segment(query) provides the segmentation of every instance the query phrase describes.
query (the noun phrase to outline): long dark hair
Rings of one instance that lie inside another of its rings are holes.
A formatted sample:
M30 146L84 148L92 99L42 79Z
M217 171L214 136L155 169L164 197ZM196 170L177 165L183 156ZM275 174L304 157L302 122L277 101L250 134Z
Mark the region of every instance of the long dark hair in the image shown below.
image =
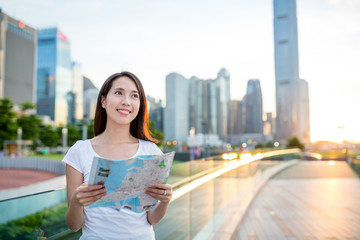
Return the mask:
M102 106L102 98L106 98L106 97L112 86L114 80L118 79L120 77L127 77L131 79L135 84L137 88L139 95L140 104L139 111L136 117L130 124L130 134L136 138L158 143L158 140L152 137L147 125L148 119L147 106L147 102L142 84L141 83L137 76L130 72L124 71L123 72L114 74L107 78L100 90L97 101L94 123L94 131L95 137L105 131L107 120L107 115L106 111Z

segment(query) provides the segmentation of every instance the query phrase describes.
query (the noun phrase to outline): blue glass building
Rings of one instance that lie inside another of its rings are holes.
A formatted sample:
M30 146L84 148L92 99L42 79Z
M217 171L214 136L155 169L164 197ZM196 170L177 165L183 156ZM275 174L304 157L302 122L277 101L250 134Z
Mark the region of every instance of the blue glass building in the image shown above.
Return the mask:
M276 122L277 140L283 142L292 137L298 135L299 103L299 74L298 51L297 21L296 10L296 0L273 0L274 12L274 40L276 92Z
M72 92L72 69L70 53L70 44L66 36L56 28L50 28L46 29L42 29L38 31L37 74L37 115L47 115L54 121L56 126L68 124L71 109L69 106L73 105L74 98Z

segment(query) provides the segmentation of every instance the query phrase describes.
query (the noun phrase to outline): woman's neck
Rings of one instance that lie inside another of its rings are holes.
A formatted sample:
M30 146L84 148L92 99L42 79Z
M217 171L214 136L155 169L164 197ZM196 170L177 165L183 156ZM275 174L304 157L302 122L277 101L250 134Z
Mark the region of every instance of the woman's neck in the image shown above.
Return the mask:
M107 125L105 130L99 137L101 138L101 142L106 143L116 144L119 143L132 143L137 142L137 139L130 134L130 125L118 125L115 127L111 127Z

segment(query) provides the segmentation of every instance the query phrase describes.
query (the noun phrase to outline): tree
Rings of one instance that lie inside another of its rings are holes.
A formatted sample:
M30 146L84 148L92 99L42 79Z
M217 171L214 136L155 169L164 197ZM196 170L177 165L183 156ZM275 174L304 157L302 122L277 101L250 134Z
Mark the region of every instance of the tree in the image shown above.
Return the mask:
M71 146L76 143L77 140L81 140L82 138L82 131L81 127L73 124L69 124L67 125L68 133L68 145Z
M153 137L159 141L158 146L162 145L164 138L164 133L161 131L155 128L155 123L152 121L148 121L148 127L151 133L152 133L152 137Z
M20 105L21 112L22 110L23 112L27 110L34 109L36 109L36 105L34 103L30 102L25 102L21 104Z
M16 139L17 135L17 125L15 119L15 112L13 112L12 107L13 109L13 104L10 99L6 98L0 100L0 146L3 147L4 141L7 140L12 140Z
M59 135L55 128L54 128L50 125L45 125L47 126L42 126L40 129L40 133L39 138L42 144L49 147L56 147L58 144L59 139Z
M90 120L92 121L87 125L87 138L91 138L95 136L94 133L94 120Z
M268 141L265 146L267 148L273 148L274 146L274 142L270 141Z
M42 122L42 120L38 117L35 115L32 115L28 116L22 116L18 118L16 122L17 122L18 126L22 128L23 130L22 140L23 139L28 140L32 140L33 142L33 147L36 147L37 140L40 134L40 129Z
M295 135L294 137L293 137L289 139L288 138L287 144L287 148L301 148L299 149L304 150L304 146Z

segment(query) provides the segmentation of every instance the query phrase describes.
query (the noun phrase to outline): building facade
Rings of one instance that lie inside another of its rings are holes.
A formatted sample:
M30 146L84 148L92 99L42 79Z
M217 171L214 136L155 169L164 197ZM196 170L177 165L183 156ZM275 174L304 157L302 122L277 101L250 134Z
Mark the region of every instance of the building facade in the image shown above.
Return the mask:
M88 122L93 119L94 119L95 115L97 100L99 92L99 89L94 85L90 79L84 76L83 77L83 111L84 119L87 123Z
M276 109L277 119L276 123L277 129L276 139L283 142L292 137L297 136L298 132L299 97L298 88L299 90L299 74L298 51L297 15L296 14L296 0L274 0L273 4L274 14L274 31L275 65L276 93Z
M310 137L310 106L309 101L310 103L309 95L309 91L308 82L303 79L299 79L299 95L300 99L299 110L299 131L297 135L301 138L304 143L309 143L311 142Z
M231 100L229 103L229 130L228 134L231 135L236 135L243 134L245 131L245 108L244 103L243 101L235 100Z
M148 110L148 114L149 120L153 122L155 128L163 132L164 131L163 122L163 112L162 100L160 99L156 99L148 95L145 97L147 98Z
M48 115L55 123L55 125L66 125L70 119L71 114L75 111L73 105L69 107L69 104L73 103L75 97L72 91L72 68L70 54L70 43L66 36L57 28L50 28L46 29L42 29L38 31L37 78L37 115Z
M217 134L221 137L219 138L223 138L227 135L228 131L229 112L230 90L230 75L228 71L224 68L222 68L218 73L217 78L215 79L217 90L217 101L216 105L218 106L217 116L218 122L218 127Z
M195 134L211 135L215 135L223 139L228 134L229 114L230 88L230 76L226 69L221 69L215 79L210 79L204 80L194 77L187 79L180 74L174 73L169 74L166 78L166 107L164 115L164 124L165 140L176 140L184 143L184 137L188 137L190 129L194 128Z
M29 102L35 103L36 99L36 63L37 41L37 31L23 22L11 17L0 10L0 98L9 98L13 103L18 104Z
M179 143L183 143L187 142L187 137L189 133L189 80L185 78L181 75L176 73L171 73L166 76L166 107L164 115L164 123L165 141L171 141L175 140Z
M248 80L246 93L245 100L245 110L246 114L245 121L245 133L256 133L263 134L263 113L262 94L260 82L258 79L252 79Z
M75 123L82 120L84 115L84 83L83 76L81 70L81 65L77 62L72 62L72 86L73 102L70 104L73 106L73 110L70 115L69 120L71 123Z

